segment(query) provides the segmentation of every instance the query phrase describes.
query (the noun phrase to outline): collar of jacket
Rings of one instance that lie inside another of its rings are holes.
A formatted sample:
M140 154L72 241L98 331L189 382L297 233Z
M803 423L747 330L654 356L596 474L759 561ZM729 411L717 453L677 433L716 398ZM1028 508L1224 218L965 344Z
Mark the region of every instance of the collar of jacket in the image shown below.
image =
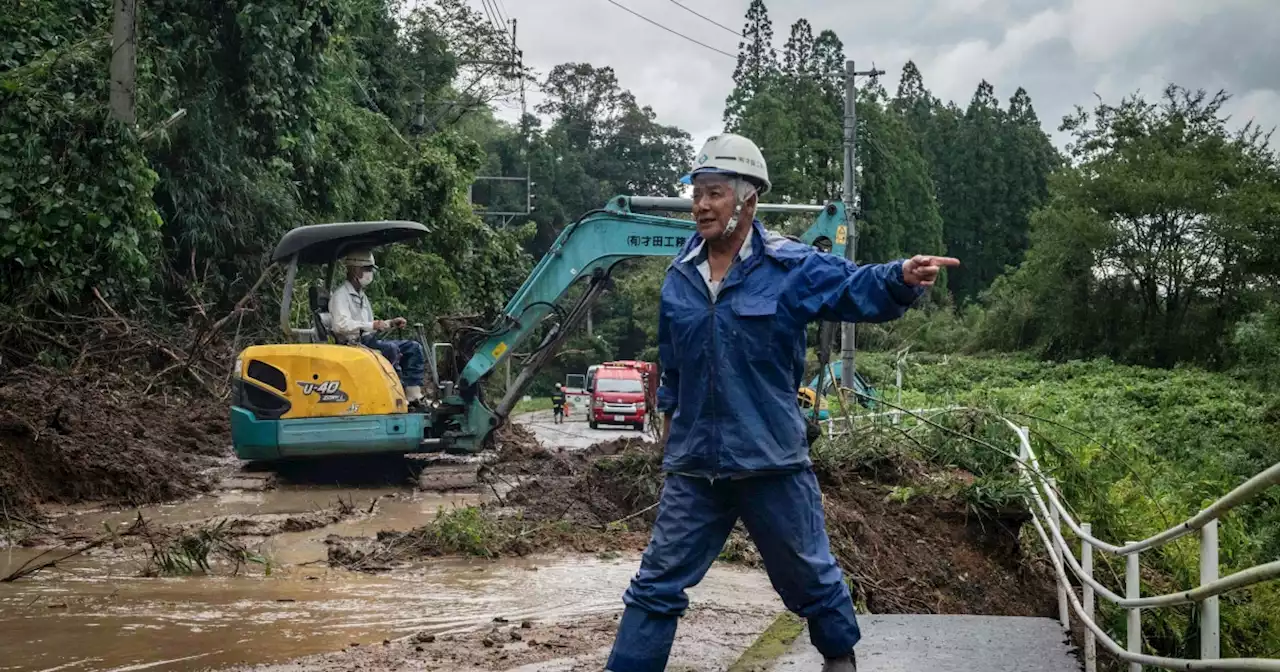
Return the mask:
M351 297L359 299L363 301L365 296L363 290L356 288L350 280L345 280L339 289L340 291L345 290Z
M721 294L730 288L741 283L745 276L761 264L765 257L778 258L777 250L768 244L768 234L759 220L752 220L752 245L750 257L732 265L724 279L720 290ZM704 243L703 239L695 233L672 262L672 267L684 276L710 300L710 291L696 267L708 256L705 247L697 254L691 256L692 252Z

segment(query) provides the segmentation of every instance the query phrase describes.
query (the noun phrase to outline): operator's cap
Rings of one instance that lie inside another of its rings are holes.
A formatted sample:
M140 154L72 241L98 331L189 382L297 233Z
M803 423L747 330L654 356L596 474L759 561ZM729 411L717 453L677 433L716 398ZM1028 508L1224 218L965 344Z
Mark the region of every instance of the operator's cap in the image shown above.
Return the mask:
M347 253L342 259L343 266L354 267L376 266L373 254L371 250L358 250Z

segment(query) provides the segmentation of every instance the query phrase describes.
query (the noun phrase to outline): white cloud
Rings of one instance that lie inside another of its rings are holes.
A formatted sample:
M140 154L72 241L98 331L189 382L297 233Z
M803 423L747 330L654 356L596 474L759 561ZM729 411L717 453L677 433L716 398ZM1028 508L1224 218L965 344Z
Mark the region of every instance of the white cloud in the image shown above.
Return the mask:
M976 14L983 10L990 5L990 0L941 0L941 8L940 13L948 15L969 15Z
M1209 15L1247 6L1258 0L1071 0L1070 7L1071 42L1077 56L1084 62L1101 63L1120 58L1154 33L1176 24L1192 25Z
M922 73L935 94L944 99L953 99L963 104L972 93L978 82L984 79L1000 85L1008 71L1022 64L1042 45L1065 35L1066 27L1063 16L1055 10L1050 9L1041 12L1006 30L1000 43L993 46L984 40L971 40L956 44L922 65Z

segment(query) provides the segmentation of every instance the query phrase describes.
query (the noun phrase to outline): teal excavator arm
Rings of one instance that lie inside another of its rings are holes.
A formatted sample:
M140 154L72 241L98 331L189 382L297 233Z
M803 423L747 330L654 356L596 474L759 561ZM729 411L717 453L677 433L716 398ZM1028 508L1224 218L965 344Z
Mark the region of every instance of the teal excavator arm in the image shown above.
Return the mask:
M692 204L688 199L617 196L604 209L592 211L565 228L503 310L496 326L485 332L459 377L456 393L445 399L441 409L454 419L443 437L452 450L478 452L489 434L511 411L533 375L552 357L606 287L611 268L625 259L650 256L674 257L697 230L694 221L648 214L654 212L690 212ZM488 408L478 394L480 383L522 344L556 307L573 283L586 277L589 286L575 306L550 330L495 409ZM847 229L843 204L836 202L821 206L760 204L758 212L816 213L816 221L799 239L836 254L843 255Z

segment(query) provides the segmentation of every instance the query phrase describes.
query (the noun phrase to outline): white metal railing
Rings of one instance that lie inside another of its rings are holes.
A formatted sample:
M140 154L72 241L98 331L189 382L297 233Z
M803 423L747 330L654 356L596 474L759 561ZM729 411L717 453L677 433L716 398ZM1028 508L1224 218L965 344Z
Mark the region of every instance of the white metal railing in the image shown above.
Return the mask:
M1092 536L1090 524L1079 524L1062 504L1054 480L1043 475L1027 429L1001 417L1019 438L1018 468L1030 492L1028 498L1034 527L1049 553L1057 579L1060 622L1065 629L1070 627L1070 613L1073 609L1085 627L1085 672L1096 671L1096 645L1098 641L1117 657L1129 663L1129 672L1140 672L1145 665L1174 670L1280 671L1280 659L1242 658L1220 659L1220 594L1280 577L1280 560L1258 565L1223 578L1219 578L1218 518L1280 482L1280 462L1252 478L1189 519L1144 540L1115 545ZM1156 548L1195 532L1200 532L1200 579L1198 588L1157 596L1141 597L1140 552ZM1197 603L1200 609L1200 659L1163 658L1142 653L1141 613L1143 609ZM1125 596L1117 594L1093 578L1093 549L1126 558ZM1115 641L1095 622L1094 601L1097 595L1128 611L1127 641L1124 647ZM1064 523L1082 543L1078 561L1062 533ZM1073 573L1081 586L1081 596L1077 596L1067 571Z
M1064 630L1070 627L1070 611L1074 611L1085 627L1084 655L1086 672L1097 672L1097 642L1129 665L1129 672L1141 672L1144 665L1173 670L1203 670L1280 672L1280 658L1220 658L1220 622L1219 595L1280 577L1280 560L1265 563L1219 578L1218 518L1280 482L1280 461L1250 479L1187 520L1146 539L1118 545L1093 537L1090 523L1078 523L1062 503L1054 480L1042 473L1038 458L1031 445L1029 429L997 415L1016 435L1020 448L1015 460L1024 483L1029 487L1028 505L1036 531L1051 559L1057 584L1059 619ZM1200 606L1200 659L1163 658L1142 653L1141 610L1194 603ZM1197 588L1162 595L1141 597L1140 555L1144 551L1154 549L1199 531L1200 580ZM826 421L828 437L851 433L860 419L887 417L896 425L904 415L929 424L932 417L954 411L971 410L964 407L948 407L845 416L842 429L833 417ZM1094 578L1094 549L1126 558L1125 596L1118 595ZM1111 638L1095 621L1095 600L1099 596L1127 611L1127 637L1124 647ZM1064 525L1080 540L1080 556L1078 560L1061 532ZM1080 582L1081 596L1077 596L1067 570Z

